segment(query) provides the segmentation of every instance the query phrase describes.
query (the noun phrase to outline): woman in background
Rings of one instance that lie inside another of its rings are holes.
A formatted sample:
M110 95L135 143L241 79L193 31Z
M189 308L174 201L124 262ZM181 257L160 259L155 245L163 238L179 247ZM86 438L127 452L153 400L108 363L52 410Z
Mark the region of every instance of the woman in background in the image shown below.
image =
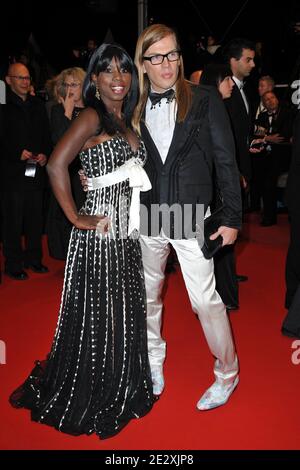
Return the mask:
M80 113L84 108L82 92L83 83L86 75L85 71L78 67L74 67L63 70L52 82L52 86L55 103L51 106L50 115L50 124L52 140L54 146L69 128L72 122ZM49 252L52 257L65 260L67 256L68 248L72 225L64 214L55 197L51 194L46 228ZM81 186L78 172L81 168L79 154L69 167L72 191L76 206L78 210L84 205L86 195Z

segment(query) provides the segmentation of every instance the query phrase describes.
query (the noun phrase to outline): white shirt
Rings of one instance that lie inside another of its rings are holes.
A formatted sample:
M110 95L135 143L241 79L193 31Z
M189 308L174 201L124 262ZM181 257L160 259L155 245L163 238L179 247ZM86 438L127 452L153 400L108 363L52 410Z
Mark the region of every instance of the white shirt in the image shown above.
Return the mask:
M266 109L263 104L261 100L260 103L257 109L256 115L255 118L257 119L260 113L266 111Z
M236 77L234 75L232 78L235 83L236 83L237 87L239 90L243 99L246 109L248 115L249 113L249 105L245 94L243 90L243 82Z
M159 104L156 104L155 108L151 109L151 101L149 97L146 105L145 122L152 139L154 142L157 148L163 163L165 163L168 152L172 141L176 120L177 106L175 98L169 103L167 103L167 99L163 98Z

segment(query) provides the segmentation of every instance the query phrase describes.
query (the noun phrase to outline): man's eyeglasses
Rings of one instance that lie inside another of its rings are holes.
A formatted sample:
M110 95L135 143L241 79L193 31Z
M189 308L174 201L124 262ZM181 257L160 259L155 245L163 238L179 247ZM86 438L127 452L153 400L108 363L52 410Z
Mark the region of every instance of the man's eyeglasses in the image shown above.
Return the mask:
M148 57L144 56L143 59L143 60L147 60L151 62L152 65L157 65L162 64L165 58L170 62L178 61L181 55L181 51L172 51L166 54L159 54Z
M29 76L9 76L10 78L14 78L20 81L31 81L31 77Z
M73 89L79 87L80 85L80 83L72 82L74 83L63 83L63 85L65 88L69 88L68 87Z

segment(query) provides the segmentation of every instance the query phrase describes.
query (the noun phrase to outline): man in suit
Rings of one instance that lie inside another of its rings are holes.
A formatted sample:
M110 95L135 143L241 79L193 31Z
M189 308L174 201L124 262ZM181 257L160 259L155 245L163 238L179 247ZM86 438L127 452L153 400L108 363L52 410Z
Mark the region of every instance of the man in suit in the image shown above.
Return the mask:
M269 91L273 91L275 86L275 81L271 76L267 75L259 78L258 87L258 94L253 101L251 106L252 110L252 114L253 132L256 137L263 137L265 133L265 128L260 128L257 124L257 120L260 114L266 110L262 100L262 96ZM252 175L250 191L250 210L256 212L260 211L260 204L261 192L260 190L262 174L262 162L260 156L255 154L251 156L252 164Z
M224 58L230 66L232 73L232 78L235 84L230 98L226 99L225 103L230 119L235 142L236 158L240 174L240 179L244 201L246 201L246 191L248 191L251 174L251 160L249 152L249 138L251 131L251 118L249 101L247 98L244 87L244 79L250 75L251 71L255 66L254 60L255 52L255 45L246 39L236 38L229 42L225 47L223 51ZM236 264L234 252L234 246L228 246L216 256L215 263L215 270L218 281L219 289L222 291L223 297L229 311L239 309L239 297L238 282L248 280L247 276L236 274Z
M263 152L259 155L258 162L256 162L256 172L254 180L254 185L258 199L262 196L263 204L263 215L261 223L262 226L269 226L277 223L277 183L279 175L282 173L288 172L290 164L291 150L290 139L292 135L293 121L294 115L292 109L287 106L284 102L280 103L273 91L268 91L262 97L262 103L265 108L264 112L260 113L256 122L259 129L265 129L265 135L264 137L265 145Z
M262 100L262 96L267 92L269 91L273 91L275 86L275 82L273 78L271 76L267 75L259 78L258 87L258 91L259 99L255 102L253 107L254 115L254 120L257 119L260 113L266 111L266 109L263 104Z
M43 197L46 178L45 167L51 148L51 142L49 124L44 104L37 98L29 94L31 81L28 69L24 64L14 63L9 66L6 81L8 85L7 103L0 106L0 173L1 209L3 220L2 234L3 238L3 250L5 258L5 273L15 280L26 280L28 276L23 267L42 274L48 272L48 268L42 264ZM22 233L25 237L25 251L22 246Z
M165 265L171 244L176 251L192 306L199 318L210 349L216 360L214 370L216 380L196 404L201 411L225 404L238 383L238 363L225 307L215 288L213 261L205 259L195 237L188 237L178 232L176 216L172 210L174 206L181 208L185 219L185 205L190 204L192 208L192 224L194 230L196 219L196 205L203 205L205 214L211 203L214 185L213 176L215 171L224 202L225 217L214 237L222 236L224 245L233 244L241 224L241 201L238 170L234 156L234 143L227 113L221 98L215 89L208 87L198 87L185 80L180 47L174 30L164 25L154 24L144 30L138 39L135 60L138 69L141 95L133 121L135 128L140 131L147 147L148 157L145 168L153 186L141 201L147 209L149 216L148 233L141 235L141 241L146 284L149 358L155 395L161 394L164 388L163 365L166 354L166 344L161 335L162 311L163 307L161 296L164 280ZM159 223L153 225L153 208L161 207ZM171 209L163 214L162 205Z
M237 38L230 41L224 49L224 57L229 64L233 74L232 78L236 85L233 89L231 97L224 102L229 114L236 146L236 156L241 178L243 188L246 189L249 183L251 176L251 161L249 153L249 137L251 134L251 114L250 103L247 97L245 89L245 78L249 76L255 65L254 59L255 55L255 45L246 39Z

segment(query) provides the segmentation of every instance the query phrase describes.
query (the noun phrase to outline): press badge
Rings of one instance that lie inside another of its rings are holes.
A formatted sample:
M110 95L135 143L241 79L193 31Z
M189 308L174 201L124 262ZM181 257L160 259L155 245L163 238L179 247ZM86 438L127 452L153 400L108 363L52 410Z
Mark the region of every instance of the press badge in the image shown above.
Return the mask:
M36 171L37 162L33 159L28 159L26 165L25 172L25 176L31 177L35 177Z

